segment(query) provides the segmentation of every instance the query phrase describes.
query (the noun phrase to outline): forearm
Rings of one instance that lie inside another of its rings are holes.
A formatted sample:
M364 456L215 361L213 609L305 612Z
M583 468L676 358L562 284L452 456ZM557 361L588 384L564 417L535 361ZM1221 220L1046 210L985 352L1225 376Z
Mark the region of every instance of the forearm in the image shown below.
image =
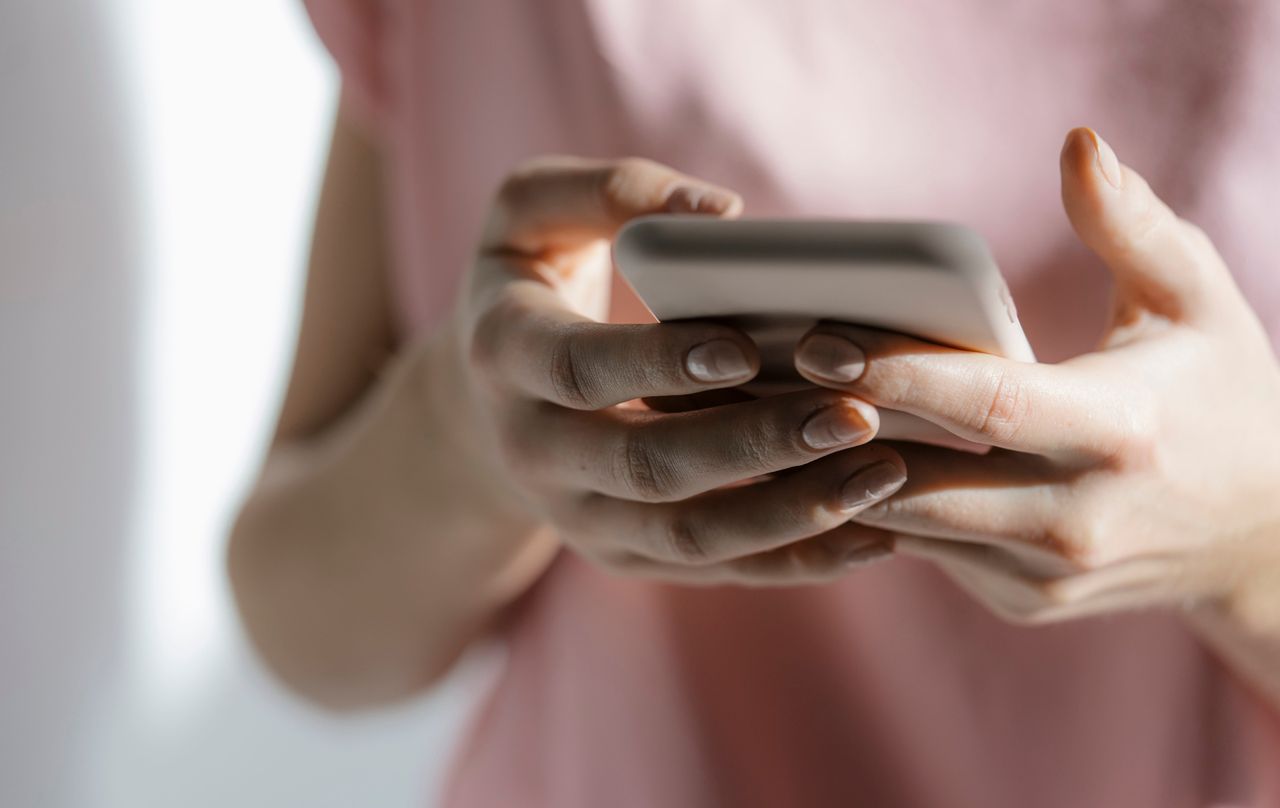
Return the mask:
M545 566L556 546L509 494L498 470L481 447L487 438L469 422L470 408L460 398L455 352L445 338L439 336L399 356L353 410L315 438L275 448L233 531L229 561L236 597L249 632L265 659L295 689L336 708L390 700L413 693L442 673L495 613L528 585Z

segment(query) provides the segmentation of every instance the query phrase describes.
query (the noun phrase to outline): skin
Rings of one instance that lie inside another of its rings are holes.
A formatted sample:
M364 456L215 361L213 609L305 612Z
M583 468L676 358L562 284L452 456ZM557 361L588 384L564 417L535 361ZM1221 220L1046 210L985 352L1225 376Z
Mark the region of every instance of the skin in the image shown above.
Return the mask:
M747 336L724 326L698 323L626 325L604 323L610 294L609 239L628 218L658 211L737 216L742 202L730 192L647 161L543 158L516 168L497 192L456 306L439 328L398 348L390 313L377 145L339 119L321 200L295 367L272 449L232 533L228 568L246 627L264 658L297 692L339 710L401 699L432 683L566 548L616 574L696 584L792 585L828 581L897 550L931 558L998 612L1017 619L1042 620L1150 602L1196 602L1187 612L1216 648L1265 688L1274 684L1280 627L1270 628L1280 586L1250 588L1254 549L1275 547L1275 443L1259 440L1280 397L1280 377L1265 338L1203 236L1177 222L1126 168L1120 190L1099 184L1097 160L1074 133L1064 152L1064 198L1076 229L1116 270L1121 289L1115 326L1099 353L1057 366L1024 367L848 326L826 323L799 346L796 364L820 386L800 393L749 401L730 393L759 370L759 357ZM984 457L919 446L870 443L878 424L875 404L909 410L1001 447ZM860 347L863 367L857 376L831 377L835 347ZM1174 559L1175 576L1155 575L1137 562ZM1245 419L1258 426L1244 442L1227 429ZM1168 597L1128 598L1140 582Z
M897 445L911 479L893 499L854 516L854 521L899 533L897 551L931 559L994 611L1014 621L1040 623L1134 608L1179 607L1195 628L1276 703L1280 704L1280 433L1280 371L1268 337L1205 233L1175 215L1096 133L1081 128L1068 134L1061 161L1063 203L1077 236L1111 268L1116 286L1111 321L1096 351L1056 365L1029 365L919 342L903 336L840 324L822 324L801 341L795 354L798 371L817 384L857 394L870 403L923 416L965 437L997 447L984 456L919 445Z

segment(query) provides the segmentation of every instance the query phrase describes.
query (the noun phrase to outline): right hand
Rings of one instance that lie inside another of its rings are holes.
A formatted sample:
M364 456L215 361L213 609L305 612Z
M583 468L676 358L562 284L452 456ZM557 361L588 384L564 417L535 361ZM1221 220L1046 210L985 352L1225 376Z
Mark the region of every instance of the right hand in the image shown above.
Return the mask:
M640 399L692 395L741 385L760 370L757 349L744 333L724 325L702 322L634 325L604 324L610 292L610 238L632 216L661 212L733 216L742 208L737 195L645 160L596 161L557 157L530 161L509 176L497 195L452 328L463 377L464 398L476 419L473 445L481 446L501 484L520 498L534 518L580 555L614 572L692 583L793 584L826 580L891 551L891 533L848 522L850 516L895 492L906 478L902 459L888 446L865 446L879 427L875 408L848 393L818 389L676 413L657 412L637 403ZM797 466L795 473L756 479Z

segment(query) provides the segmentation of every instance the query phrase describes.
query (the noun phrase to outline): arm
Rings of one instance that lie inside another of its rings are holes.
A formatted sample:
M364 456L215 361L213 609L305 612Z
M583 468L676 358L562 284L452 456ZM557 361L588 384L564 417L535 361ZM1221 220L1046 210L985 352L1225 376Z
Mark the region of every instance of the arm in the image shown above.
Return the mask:
M282 678L300 692L332 707L378 701L411 693L443 672L493 613L533 578L550 557L550 543L528 515L497 494L491 471L452 439L469 410L448 400L449 391L461 389L455 351L443 344L447 330L395 353L389 300L379 157L376 146L341 118L336 126L317 216L301 329L294 366L277 431L261 475L233 529L228 566L243 620L258 650Z

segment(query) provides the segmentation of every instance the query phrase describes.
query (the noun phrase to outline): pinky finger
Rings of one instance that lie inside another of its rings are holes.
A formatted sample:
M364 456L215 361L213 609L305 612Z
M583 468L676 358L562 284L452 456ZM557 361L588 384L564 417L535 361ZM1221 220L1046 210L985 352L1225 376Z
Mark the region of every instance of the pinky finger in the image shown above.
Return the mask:
M757 587L776 587L820 584L838 579L858 568L893 555L894 535L887 531L852 523L847 523L821 534L776 549L710 565L696 566L664 562L637 555L631 556L620 565L624 574L690 585L739 585Z
M1177 579L1177 566L1175 559L1155 556L1130 559L1094 569L1076 571L1056 576L1041 576L1031 573L1009 553L994 547L926 538L901 536L897 541L898 550L903 554L930 560L942 567L954 581L1003 619L1020 624L1042 624L1164 605L1186 596L1169 582Z

